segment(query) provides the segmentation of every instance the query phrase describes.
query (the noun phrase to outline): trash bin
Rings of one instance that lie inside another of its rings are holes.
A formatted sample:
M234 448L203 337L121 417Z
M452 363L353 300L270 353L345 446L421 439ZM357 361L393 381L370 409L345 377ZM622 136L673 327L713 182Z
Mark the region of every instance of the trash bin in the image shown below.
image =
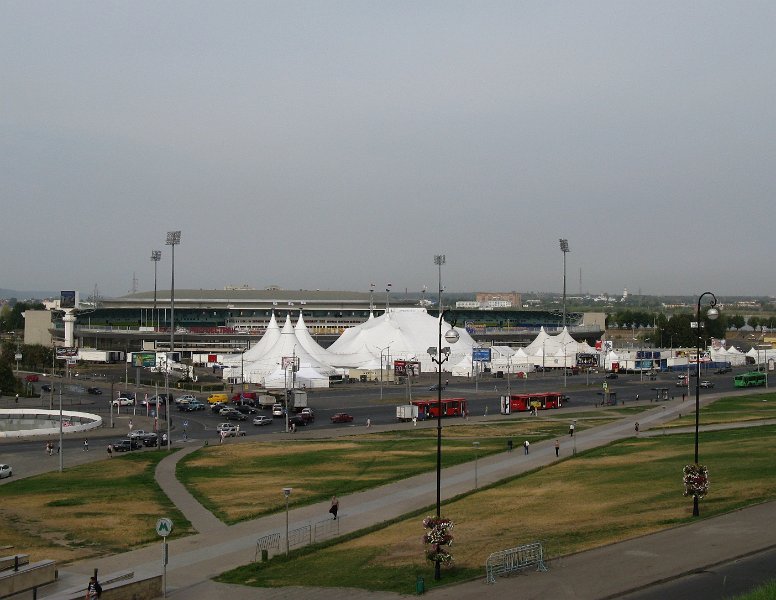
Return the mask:
M425 583L424 578L419 576L416 581L416 594L419 595L424 594L425 590Z
M261 558L262 562L267 562L268 560L268 549L262 549L261 552Z

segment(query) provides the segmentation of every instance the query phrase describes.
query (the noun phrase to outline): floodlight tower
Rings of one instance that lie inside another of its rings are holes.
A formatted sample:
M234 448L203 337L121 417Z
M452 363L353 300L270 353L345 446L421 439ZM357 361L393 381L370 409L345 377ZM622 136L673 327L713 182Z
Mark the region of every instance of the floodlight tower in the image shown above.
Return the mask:
M438 282L439 286L438 293L438 307L439 313L440 315L443 309L442 302L442 284L441 271L442 265L446 264L446 256L441 254L439 255L434 255L434 263L438 268Z
M569 247L568 240L562 237L559 241L561 250L563 254L563 327L566 328L566 260L566 254L570 251Z
M175 246L180 244L181 238L181 231L167 231L166 245L170 245L172 251L171 260L172 264L171 269L171 281L170 304L171 308L170 327L170 356L174 351L174 336L175 332L174 313L174 266L175 262L174 257L174 250Z
M154 297L153 304L152 319L157 319L154 323L154 329L158 326L157 294L157 271L158 263L161 259L162 254L161 250L152 250L150 260L154 262Z

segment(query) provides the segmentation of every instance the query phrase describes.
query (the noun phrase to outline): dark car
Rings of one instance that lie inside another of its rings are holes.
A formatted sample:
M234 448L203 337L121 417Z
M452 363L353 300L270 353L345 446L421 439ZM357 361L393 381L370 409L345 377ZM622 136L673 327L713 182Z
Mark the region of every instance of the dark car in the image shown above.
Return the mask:
M724 367L722 367L716 370L715 373L718 374L724 374L728 373L732 371L732 368L728 366Z
M330 417L332 423L343 423L352 422L355 418L347 413L336 413Z
M443 383L440 388L440 384L435 384L428 388L430 392L431 391L438 391L443 390L445 389L445 385Z
M101 389L96 387L91 387L87 388L87 393L93 395L100 395L103 393Z
M181 405L179 408L184 411L189 412L197 411L201 410L205 410L206 406L203 402L190 402L187 404Z
M231 410L221 415L229 421L235 420L242 421L247 420L248 416L236 410Z
M143 446L150 447L157 447L159 439L157 433L150 432L141 437L141 441Z
M52 390L52 386L49 384L45 384L41 385L41 390L45 392L51 392Z
M618 378L618 374L616 373L608 373L605 378L608 379L616 379Z
M123 452L140 449L141 447L141 441L136 438L128 438L117 441L113 445L113 450L117 452Z
M211 411L216 414L220 414L221 409L225 408L226 404L220 402L216 402L211 405Z
M297 427L307 425L312 422L304 418L300 415L293 415L288 418L288 422L289 426L293 425Z
M238 405L234 407L235 410L245 415L256 414L257 410L253 407L244 403L243 405Z

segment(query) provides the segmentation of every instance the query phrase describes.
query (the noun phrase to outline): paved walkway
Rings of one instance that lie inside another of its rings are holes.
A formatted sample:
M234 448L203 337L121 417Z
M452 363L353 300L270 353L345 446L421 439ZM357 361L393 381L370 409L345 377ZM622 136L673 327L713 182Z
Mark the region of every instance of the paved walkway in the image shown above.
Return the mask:
M491 586L484 583L484 576L475 582L437 589L427 594L434 598L475 599L492 592L523 598L584 599L612 598L642 587L772 546L776 541L776 503L768 503L756 507L598 549L551 560L549 573L532 572L501 579ZM190 600L245 599L249 598L329 600L347 595L350 600L399 598L398 594L323 588L295 588L259 589L213 583L209 578L254 559L256 540L261 536L285 531L285 513L276 514L231 526L224 525L198 503L175 478L175 464L184 455L200 447L194 444L162 461L155 472L160 485L200 533L170 542L168 573L168 597ZM431 474L425 474L340 498L340 534L348 533L436 503L436 478ZM138 575L160 573L161 543L122 554L71 564L60 571L60 581L49 589L39 591L38 598L55 598L61 590L84 584L95 566L104 574L133 568ZM660 404L643 414L576 433L576 450L582 451L633 435L635 419L644 433L688 410L690 402L674 401ZM528 457L519 451L479 458L478 479L482 486L556 461L552 439L532 446ZM466 463L442 471L442 500L473 490L472 466ZM290 510L289 527L293 529L327 518L328 502ZM331 432L310 431L296 436L313 437L331 436ZM500 418L472 418L473 422Z

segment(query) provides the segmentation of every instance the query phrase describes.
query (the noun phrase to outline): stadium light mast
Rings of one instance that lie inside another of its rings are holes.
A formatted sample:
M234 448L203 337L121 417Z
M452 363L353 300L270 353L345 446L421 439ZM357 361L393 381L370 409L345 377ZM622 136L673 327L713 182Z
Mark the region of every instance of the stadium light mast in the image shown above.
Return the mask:
M154 296L153 305L152 318L155 319L154 325L155 331L158 326L157 292L157 271L158 263L161 259L162 254L161 250L152 250L150 260L154 262Z
M174 267L175 263L174 254L174 250L175 246L180 244L181 238L181 230L176 231L167 231L166 245L170 245L172 252L171 259L172 263L171 270L171 281L170 304L171 309L170 330L170 354L174 353L174 336L175 332L174 313L174 292L175 288L174 279Z
M570 251L569 247L568 240L564 238L559 239L560 248L563 254L563 324L564 329L566 326L566 315L567 317L566 308L566 254Z

